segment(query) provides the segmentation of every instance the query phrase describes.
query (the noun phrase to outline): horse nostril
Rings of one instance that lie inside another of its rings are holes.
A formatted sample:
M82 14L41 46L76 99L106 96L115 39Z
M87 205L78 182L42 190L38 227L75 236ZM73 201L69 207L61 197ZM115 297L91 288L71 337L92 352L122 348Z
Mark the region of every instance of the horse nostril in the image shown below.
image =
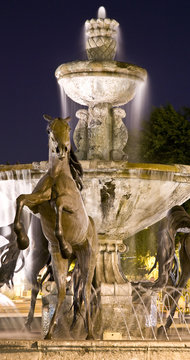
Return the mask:
M56 149L56 153L59 153L59 147L57 145Z
M67 153L67 146L65 146L65 150Z

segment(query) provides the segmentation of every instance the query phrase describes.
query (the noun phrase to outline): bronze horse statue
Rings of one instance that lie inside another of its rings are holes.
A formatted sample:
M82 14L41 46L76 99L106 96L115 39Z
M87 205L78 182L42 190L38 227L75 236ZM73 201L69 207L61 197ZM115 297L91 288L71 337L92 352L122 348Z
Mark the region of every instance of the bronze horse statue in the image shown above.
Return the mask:
M185 287L190 276L190 217L182 206L174 206L168 213L166 220L168 231L168 240L170 236L171 243L173 243L173 251L175 251L175 237L178 232L182 233L180 237L180 247L179 251L180 265L181 269L178 282L176 285L174 290L170 291L169 295L170 301L170 312L166 321L165 325L160 327L158 330L159 333L163 333L164 327L166 331L171 326L176 309L178 305L179 298L181 297L181 292ZM159 255L158 262L163 263L163 259ZM159 249L159 253L161 254L161 249Z
M77 172L71 161L71 152L69 118L64 119L60 118L52 118L44 114L44 118L48 121L48 125L47 129L52 153L48 172L42 177L31 194L26 194L20 195L17 199L16 213L14 224L14 230L17 236L17 240L18 248L23 250L27 248L29 244L29 240L21 220L22 209L26 205L34 214L39 213L43 232L48 241L54 278L57 286L58 293L57 302L54 314L51 320L48 332L45 338L51 339L56 325L62 316L62 306L66 291L66 279L69 259L76 258L79 264L83 285L83 297L86 313L85 317L86 321L87 339L93 339L93 334L92 323L90 313L90 306L91 286L96 263L97 245L97 237L94 222L87 214L82 199L79 188L81 184L78 180Z
M154 291L158 291L165 288L169 287L170 312L165 324L158 329L158 333L160 334L164 333L171 326L181 293L181 290L185 287L190 276L190 217L182 206L175 206L169 210L165 219L161 221L160 232L158 238L157 254L155 263L150 272L156 267L157 262L159 266L159 270L158 279L153 283L149 281L144 281L132 284L136 287L139 287L142 291L146 292L148 288ZM176 260L175 247L175 237L178 232L182 233L180 239L181 246L179 252L180 263L181 271L179 275L178 271L178 265ZM172 286L168 283L173 282Z

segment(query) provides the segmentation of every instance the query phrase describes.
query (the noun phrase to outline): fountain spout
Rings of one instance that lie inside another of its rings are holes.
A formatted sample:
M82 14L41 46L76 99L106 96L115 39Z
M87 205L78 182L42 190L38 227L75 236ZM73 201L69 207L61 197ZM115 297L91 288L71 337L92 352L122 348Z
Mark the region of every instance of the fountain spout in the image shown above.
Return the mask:
M106 10L104 6L100 6L98 10L98 13L97 17L103 19L107 18L106 17Z

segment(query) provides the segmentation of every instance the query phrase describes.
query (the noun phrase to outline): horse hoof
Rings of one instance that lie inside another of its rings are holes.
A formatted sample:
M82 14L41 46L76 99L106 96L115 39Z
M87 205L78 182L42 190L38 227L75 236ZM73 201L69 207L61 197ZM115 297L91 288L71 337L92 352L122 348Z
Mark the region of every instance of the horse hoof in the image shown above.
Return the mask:
M26 331L31 332L31 324L25 323L24 327L23 328L23 332Z
M52 339L52 335L48 333L47 333L44 338L44 340L51 340Z
M94 340L94 336L89 334L88 334L86 338L86 340Z
M17 238L17 242L19 250L25 250L29 245L29 240L27 236L22 236L24 237Z
M167 331L168 329L163 326L160 326L157 331L157 337L160 339L164 339L168 337Z

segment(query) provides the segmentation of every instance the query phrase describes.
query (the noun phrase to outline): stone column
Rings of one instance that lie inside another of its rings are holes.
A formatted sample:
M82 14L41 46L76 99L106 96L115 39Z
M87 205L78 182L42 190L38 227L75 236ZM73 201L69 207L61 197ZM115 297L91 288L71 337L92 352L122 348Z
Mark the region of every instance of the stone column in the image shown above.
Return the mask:
M96 105L89 107L88 130L88 159L90 160L95 159L99 159L109 161L110 159L112 147L112 122L111 105L106 103L101 103Z
M76 116L79 120L77 124L73 135L73 139L77 149L76 152L77 158L80 160L85 160L87 159L88 145L88 110L84 109L81 109L76 112Z
M96 275L97 277L98 283L102 283L111 284L115 283L122 284L126 283L127 281L125 277L122 273L119 264L119 254L125 252L126 250L126 246L122 241L118 240L113 240L107 239L100 235L100 234L98 235L99 241L99 251L97 259Z
M120 108L116 107L118 108L113 108L112 113L113 111L113 119L112 130L113 128L112 135L112 149L111 156L112 160L118 161L119 160L125 160L125 162L128 158L127 153L126 155L125 148L127 143L128 137L128 132L126 127L122 120L122 119L126 117L126 113L124 109Z
M122 120L126 115L125 111L120 108L113 108L109 103L100 103L89 107L89 110L83 109L77 111L76 116L79 120L74 132L73 138L77 149L76 154L79 160L87 160L98 159L107 161L114 160L116 161L121 160L127 160L127 154L124 152L128 137L128 132L126 127Z

